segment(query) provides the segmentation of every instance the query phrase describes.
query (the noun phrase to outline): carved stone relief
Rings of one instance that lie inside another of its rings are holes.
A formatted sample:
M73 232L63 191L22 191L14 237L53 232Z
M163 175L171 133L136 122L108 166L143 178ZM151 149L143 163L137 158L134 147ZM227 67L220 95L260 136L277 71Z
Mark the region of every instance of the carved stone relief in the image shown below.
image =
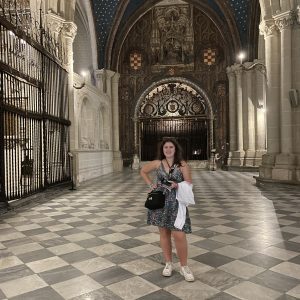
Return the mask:
M170 65L183 64L193 64L193 41L194 43L191 18L192 10L189 5L179 5L177 6L161 6L153 9L153 21L151 40L152 61L156 64Z
M203 96L199 94L193 89L185 84L179 83L167 83L169 84L164 84L158 87L149 93L141 104L139 112L140 117L171 117L194 116L203 116L207 117L207 111L206 102Z
M218 124L218 129L216 133L216 141L221 145L227 137L227 121L228 99L226 67L229 63L226 59L225 41L213 22L206 14L189 4L182 3L171 5L156 5L135 24L124 42L119 61L120 79L119 91L120 99L119 105L120 119L120 146L123 158L130 160L134 152L134 112L138 98L151 83L167 77L180 76L187 77L197 84L204 90L211 100ZM167 98L165 98L164 109L169 112L175 110L179 102L170 102L167 108ZM154 99L149 99L150 106L145 104L145 112L151 112Z

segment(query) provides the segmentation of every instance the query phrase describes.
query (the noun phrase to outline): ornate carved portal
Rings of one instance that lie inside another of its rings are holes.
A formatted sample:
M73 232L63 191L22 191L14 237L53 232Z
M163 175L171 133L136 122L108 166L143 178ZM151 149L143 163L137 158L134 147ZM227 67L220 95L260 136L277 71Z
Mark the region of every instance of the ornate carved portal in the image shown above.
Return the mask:
M142 143L149 144L145 135L146 130L156 130L156 138L151 139L154 145L161 135L168 135L175 136L180 139L180 134L176 130L181 126L186 126L184 136L190 136L189 142L181 141L186 145L186 153L189 159L208 159L210 155L210 150L216 148L218 153L228 140L228 85L226 71L226 67L229 63L227 43L213 21L209 18L207 14L194 6L183 1L162 1L156 5L137 21L128 34L123 44L119 59L120 83L119 87L120 137L120 146L125 165L130 165L133 157L141 155L143 160L151 157L140 149ZM200 152L193 146L194 140L193 135L202 139L195 141L201 146L200 156L193 156L193 151ZM186 90L180 82L193 87L194 91ZM198 129L197 133L188 130L193 127ZM155 151L149 145L149 153ZM148 91L148 87L152 86L156 88ZM205 100L204 94L210 98ZM206 146L201 143L205 140ZM167 130L174 128L173 132ZM195 83L195 87L189 83ZM176 77L181 79L176 81ZM208 102L210 106L208 111ZM165 130L161 128L170 128Z
M136 145L136 152L139 152L139 157L144 161L155 159L157 152L157 146L163 137L173 137L177 139L183 149L185 159L190 160L208 160L208 154L212 144L212 125L211 106L206 96L189 85L181 81L170 81L172 82L162 83L148 90L139 100L136 110L140 130L136 133L137 137L135 143L141 146Z

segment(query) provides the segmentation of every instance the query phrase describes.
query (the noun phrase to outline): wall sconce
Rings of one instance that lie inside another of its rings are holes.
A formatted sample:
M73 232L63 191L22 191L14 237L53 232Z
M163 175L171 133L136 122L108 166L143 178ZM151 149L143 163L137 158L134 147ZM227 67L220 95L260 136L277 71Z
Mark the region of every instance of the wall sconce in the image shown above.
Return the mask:
M240 61L241 66L243 63L243 59L246 57L245 52L240 52L237 57Z
M266 109L263 104L258 104L257 108L260 109L264 114L266 111Z
M87 73L84 71L82 71L81 74L83 78L83 81L81 85L79 86L78 86L75 84L73 84L73 88L77 89L81 89L85 86L86 82L86 77Z

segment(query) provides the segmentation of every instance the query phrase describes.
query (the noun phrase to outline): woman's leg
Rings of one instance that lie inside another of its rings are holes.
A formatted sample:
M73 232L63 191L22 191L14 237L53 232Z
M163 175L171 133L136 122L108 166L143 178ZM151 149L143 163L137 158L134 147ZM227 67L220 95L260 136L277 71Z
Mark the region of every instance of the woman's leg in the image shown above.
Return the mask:
M171 262L172 260L172 253L171 234L171 230L170 230L166 228L159 227L160 237L160 243L163 253L164 257L166 262Z
M186 266L187 264L187 257L188 253L187 244L186 235L184 232L180 231L172 231L172 233L174 240L177 253L178 257L180 261L180 265L182 266Z

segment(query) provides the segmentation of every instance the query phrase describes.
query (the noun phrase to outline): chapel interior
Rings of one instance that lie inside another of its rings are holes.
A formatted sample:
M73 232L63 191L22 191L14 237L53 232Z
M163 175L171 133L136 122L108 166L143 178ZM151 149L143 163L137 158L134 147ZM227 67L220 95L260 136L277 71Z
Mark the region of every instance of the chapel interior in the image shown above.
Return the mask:
M300 257L299 248L300 202L300 0L0 0L0 250L1 272L7 271L0 283L0 299L204 299L282 299L291 300L300 298ZM158 241L153 230L142 227L142 207L134 201L143 197L144 187L138 171L145 162L156 159L158 143L165 137L173 137L179 142L194 177L195 195L204 198L193 211L195 232L191 241L198 285L189 288L186 295L176 288L171 292L170 283L159 284L151 277L161 262L155 251ZM72 251L55 248L57 268L69 268L59 281L55 281L50 263L44 266L41 260L51 258L45 242L52 240L48 247L59 247L67 239ZM144 277L129 263L142 258L142 264L149 272ZM144 241L154 252L131 252L130 240L138 249ZM132 271L142 288L131 295L131 287L136 285L127 272ZM84 265L85 259L103 267L89 272ZM68 279L74 287L82 281L85 288L71 291L66 288ZM70 222L61 222L54 216L69 212ZM213 275L232 284L213 285ZM77 260L70 254L88 250ZM263 284L261 273L267 283L275 276L278 283ZM42 229L52 232L53 236L42 236ZM77 238L78 230L90 236ZM35 282L27 288L26 276ZM18 281L24 290L13 290ZM254 245L255 233L262 239ZM113 254L118 250L123 253L117 259ZM237 235L231 237L230 223ZM111 248L104 248L105 236ZM113 222L119 214L119 227ZM248 270L243 274L235 270L244 268ZM93 214L93 218L84 218L85 214ZM122 257L134 255L130 261ZM117 235L110 240L108 234ZM123 279L130 283L121 285ZM244 291L253 289L253 294Z

